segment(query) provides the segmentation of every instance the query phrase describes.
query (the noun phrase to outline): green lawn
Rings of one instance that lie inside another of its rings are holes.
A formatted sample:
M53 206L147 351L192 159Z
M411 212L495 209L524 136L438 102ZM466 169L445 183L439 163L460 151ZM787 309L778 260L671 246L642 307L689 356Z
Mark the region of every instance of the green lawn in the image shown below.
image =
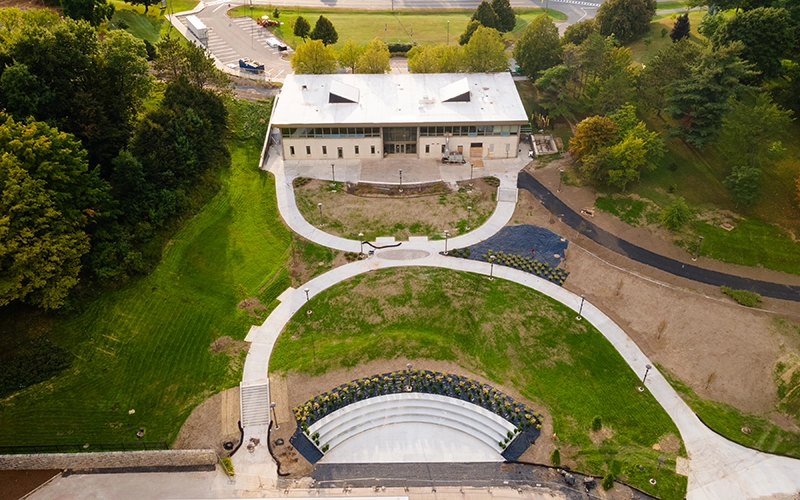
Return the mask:
M650 25L650 32L640 39L628 45L633 54L633 61L640 64L646 64L660 51L672 43L669 33L675 22L673 18L674 14L656 15ZM699 44L704 38L697 30L705 11L690 11L689 16L691 28L691 34L690 39ZM662 3L659 3L659 9L664 8L678 8L681 6L671 7L661 7ZM668 29L667 33L662 35L662 29Z
M360 11L345 9L314 9L288 8L280 11L279 20L286 23L274 29L274 33L294 47L303 40L293 35L294 21L301 15L307 19L312 27L320 15L324 15L334 24L340 39L334 47L339 48L349 39L361 44L365 44L376 38L392 43L413 41L419 44L443 44L448 42L448 20L449 24L449 44L458 44L458 38L464 31L474 11L470 10L407 10L391 12L387 11ZM510 39L518 38L532 19L544 13L544 9L517 9L518 17L515 29L503 36ZM240 6L229 11L230 16L251 16L257 19L264 15L272 16L273 7L256 7ZM552 10L547 11L554 20L566 20L565 14Z
M715 401L701 399L693 390L659 366L659 370L666 375L670 383L682 396L684 400L700 417L710 428L735 442L764 451L784 454L800 458L800 434L786 431L771 423L764 417L743 412L727 404ZM749 435L742 432L742 427L748 427L750 431Z
M275 345L269 369L280 373L290 370L316 374L373 360L401 357L451 360L493 382L513 386L528 398L547 407L564 453L577 460L580 470L599 474L609 469L619 472L627 482L663 498L684 498L687 478L673 474L676 455L651 449L664 435L679 433L665 412L649 394L636 391L640 381L611 345L590 323L576 321L574 311L532 290L503 280L490 281L477 275L440 269L407 268L377 271L352 278L317 295L310 304L314 314L308 317L302 309L288 324ZM613 437L594 445L589 432L593 417L601 416L604 424L613 430ZM655 488L648 484L659 453L668 459ZM644 464L646 471L639 471L635 466ZM317 357L312 356L312 341Z
M144 11L144 7L139 5L131 5L119 0L110 0L115 7L115 12L110 23L115 27L126 26L126 30L136 37L150 42L155 43L165 34L174 28L164 16L173 9L176 13L192 9L199 3L194 0L169 0L167 9L161 9L159 4L151 6L146 15Z
M72 366L51 379L0 400L0 445L136 441L135 434L140 427L146 429L146 440L173 440L190 411L208 396L239 383L244 355L213 354L208 347L221 335L242 340L252 324L261 322L236 307L244 296L257 295L268 307L290 283L284 264L289 255L291 235L280 220L275 201L274 183L268 174L256 169L262 143L259 138L231 140L232 168L219 173L221 189L194 218L190 219L168 244L162 261L150 275L133 281L118 290L107 290L95 299L82 304L78 312L31 316L31 324L7 326L12 317L4 315L0 329L14 334L0 336L0 353L9 357L22 337L32 338L41 335L72 352ZM231 108L234 113L242 113L247 106L239 103ZM234 129L234 137L246 135ZM262 109L263 116L268 116L268 109Z

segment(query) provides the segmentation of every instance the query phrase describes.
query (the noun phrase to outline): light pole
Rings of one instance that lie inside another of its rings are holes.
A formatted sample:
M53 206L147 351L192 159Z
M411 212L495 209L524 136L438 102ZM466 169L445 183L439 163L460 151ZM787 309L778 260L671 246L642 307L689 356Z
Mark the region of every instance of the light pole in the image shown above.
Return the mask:
M468 221L466 229L469 230L470 230L470 226L471 214L472 207L470 206L467 207L468 213Z
M273 415L273 420L275 423L275 430L278 430L280 427L277 421L277 419L275 411L276 403L271 401L270 405L269 405Z
M445 239L445 248L444 253L446 256L448 251L447 247L448 245L449 231L447 230L444 231Z
M399 169L399 192L403 192L402 185L402 169Z
M320 202L318 203L319 217L319 226L321 227L323 226L322 217L322 203Z
M652 486L657 484L657 475L661 465L665 462L665 460L663 456L659 456L657 460L658 460L658 462L656 470L653 478L650 479L649 482Z
M699 256L699 252L703 241L704 240L704 236L700 236L699 239L698 246L695 254L692 259L692 261L697 261Z
M557 191L557 192L561 192L562 181L563 179L563 175L565 171L564 169L559 169L559 185Z
M449 40L450 26L450 22L448 19L447 24L447 45L449 45Z
M407 367L407 377L406 392L411 392L412 388L410 383L411 377L410 379L411 375L412 364L408 362Z
M490 257L489 255L490 269L490 275L488 279L491 280L493 280L493 267L495 259L495 257L496 256L492 255Z
M647 368L643 377L642 384L644 386L649 372L652 368L652 366L650 364L646 364L645 368Z
M316 358L315 351L315 339L314 334L312 329L311 333L312 349L312 357L314 363ZM310 290L307 286L304 290L304 291L306 295L307 313L308 317L312 314L312 310L308 309L309 295Z
M361 247L360 252L361 255L363 255L363 244L364 244L363 240L364 234L360 232L358 235Z
M578 321L582 320L582 310L584 303L585 299L585 295L581 295L581 302L580 304L578 316L576 318Z
M469 186L472 187L473 185L472 180L473 182L473 175L474 163L472 162L470 162L470 181Z
M331 164L332 176L332 182L334 186L335 184L335 164L333 163Z
M310 299L309 296L310 289L307 286L304 290L306 297L307 311L307 315L311 315L312 313L313 312L309 309L308 308L308 303Z

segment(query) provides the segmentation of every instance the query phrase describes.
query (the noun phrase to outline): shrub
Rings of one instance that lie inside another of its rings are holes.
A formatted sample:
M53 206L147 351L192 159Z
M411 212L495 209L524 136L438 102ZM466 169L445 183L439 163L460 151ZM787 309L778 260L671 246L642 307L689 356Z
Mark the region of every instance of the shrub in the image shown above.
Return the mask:
M595 416L592 421L591 427L593 431L597 431L601 430L602 426L602 420L600 416Z
M683 197L679 197L662 210L661 217L662 224L669 229L674 230L678 230L693 218L694 214Z
M327 442L326 444L322 446L321 450L324 454L325 453L329 450L329 445Z
M293 185L296 189L297 188L301 187L311 182L312 180L311 178L303 177L298 177L293 180Z
M614 484L615 478L613 473L609 472L603 479L602 481L602 485L603 489L607 491L613 488Z
M762 301L762 297L757 293L745 290L733 289L726 286L722 286L721 291L735 300L739 304L749 307L755 307Z
M387 46L390 53L397 54L405 54L415 46L411 43L388 43Z
M551 460L552 465L557 467L561 465L561 463L560 450L556 448L552 452L550 456L550 462Z
M230 457L221 457L220 462L224 472L229 476L233 477L235 474L234 467Z
M24 388L47 380L71 365L71 355L66 349L52 344L45 339L40 338L31 342L20 352L7 362L0 364L0 397L6 396Z

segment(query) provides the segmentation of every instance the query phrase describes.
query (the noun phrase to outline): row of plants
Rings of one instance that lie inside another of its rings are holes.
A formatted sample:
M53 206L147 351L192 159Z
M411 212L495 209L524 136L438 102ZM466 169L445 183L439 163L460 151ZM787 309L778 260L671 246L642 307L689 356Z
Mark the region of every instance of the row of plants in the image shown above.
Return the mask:
M511 432L498 444L504 449L517 433L531 427L540 430L542 426L542 416L522 403L484 383L459 375L423 370L404 370L377 375L348 382L322 394L316 396L305 403L294 408L294 414L300 428L319 447L319 433L309 434L309 426L327 415L355 402L383 395L414 392L442 395L473 403L498 415L516 426L515 432ZM323 445L322 452L327 451L327 445Z
M559 285L563 285L570 272L562 268L552 266L548 263L539 261L526 256L500 251L494 252L491 248L486 253L481 256L482 260L489 262L491 258L495 264L511 267L530 273ZM447 251L445 255L463 258L470 258L471 253L469 248L460 248Z

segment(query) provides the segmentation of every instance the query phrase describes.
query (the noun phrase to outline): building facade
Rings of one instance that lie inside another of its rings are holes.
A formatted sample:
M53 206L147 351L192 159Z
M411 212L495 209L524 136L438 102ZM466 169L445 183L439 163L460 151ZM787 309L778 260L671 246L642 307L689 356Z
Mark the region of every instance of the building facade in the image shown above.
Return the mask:
M277 100L271 121L273 129L280 130L284 160L374 159L401 156L428 159L441 159L446 151L463 155L464 159L512 158L518 155L520 127L529 123L510 73L478 73L472 74L289 75Z

